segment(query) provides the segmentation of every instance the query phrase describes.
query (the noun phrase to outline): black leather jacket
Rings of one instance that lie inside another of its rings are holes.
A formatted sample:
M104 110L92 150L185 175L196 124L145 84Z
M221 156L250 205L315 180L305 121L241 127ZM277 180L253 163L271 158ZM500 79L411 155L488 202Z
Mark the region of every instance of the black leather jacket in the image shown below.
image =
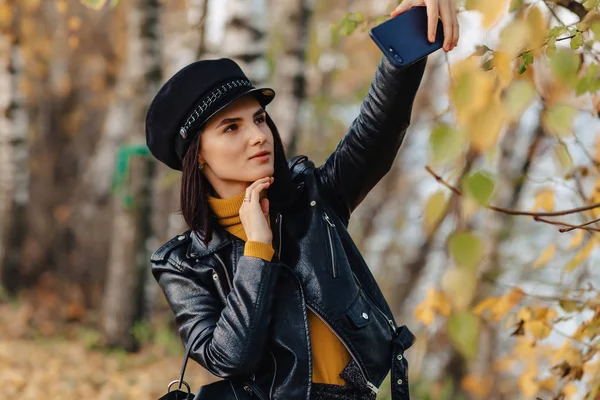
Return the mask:
M291 207L273 217L275 258L271 262L243 255L244 242L217 226L207 247L189 231L169 241L152 255L153 273L174 312L183 342L195 340L190 356L215 375L242 383L247 391L262 399L309 399L312 377L310 340L307 319L307 308L315 313L337 334L359 366L371 389L376 391L392 367L393 399L408 399L407 365L402 353L415 339L406 327L397 327L389 307L365 262L346 231L351 213L391 167L409 124L413 102L424 71L426 60L400 71L383 58L378 67L370 89L358 116L333 154L318 168L304 157L297 157L291 161L295 186Z

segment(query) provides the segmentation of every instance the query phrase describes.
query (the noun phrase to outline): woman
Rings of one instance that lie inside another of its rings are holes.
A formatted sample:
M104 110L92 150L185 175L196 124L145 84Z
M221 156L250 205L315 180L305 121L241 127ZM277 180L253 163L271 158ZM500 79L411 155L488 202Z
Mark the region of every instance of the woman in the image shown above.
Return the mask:
M287 161L277 128L264 109L274 96L273 89L255 89L238 66L228 59L195 62L177 73L160 90L147 112L147 143L154 156L172 168L182 171L181 209L191 230L170 240L152 255L153 273L174 312L183 342L191 348L191 357L215 375L230 381L234 399L249 394L260 399L373 399L391 367L393 399L408 399L407 364L403 354L415 338L405 326L397 327L389 307L363 259L346 231L351 213L390 168L409 124L412 106L425 66L425 60L399 72L383 57L359 115L340 144L323 166L317 168L303 156ZM458 42L458 27L452 0L427 0L430 39L435 37L436 21L440 15L445 29L444 49L449 52ZM424 2L406 0L392 13L392 17Z

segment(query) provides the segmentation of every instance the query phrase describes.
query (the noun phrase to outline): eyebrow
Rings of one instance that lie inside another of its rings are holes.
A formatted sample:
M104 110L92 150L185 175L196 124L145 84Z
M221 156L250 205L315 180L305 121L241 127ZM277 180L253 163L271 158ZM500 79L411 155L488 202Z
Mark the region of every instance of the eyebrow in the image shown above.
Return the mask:
M235 117L233 118L228 118L224 119L217 125L215 129L218 128L223 125L235 122L241 121L243 119L240 117ZM253 117L254 118L264 113L265 111L264 109L260 108L258 110L254 112Z

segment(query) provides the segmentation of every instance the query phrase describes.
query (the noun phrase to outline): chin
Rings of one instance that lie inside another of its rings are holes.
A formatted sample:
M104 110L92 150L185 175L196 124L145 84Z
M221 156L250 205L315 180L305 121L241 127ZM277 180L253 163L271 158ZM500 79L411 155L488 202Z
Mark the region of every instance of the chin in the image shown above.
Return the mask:
M253 182L259 179L269 176L273 176L274 172L274 167L271 165L267 165L256 168L254 168L252 172L249 175L249 180Z

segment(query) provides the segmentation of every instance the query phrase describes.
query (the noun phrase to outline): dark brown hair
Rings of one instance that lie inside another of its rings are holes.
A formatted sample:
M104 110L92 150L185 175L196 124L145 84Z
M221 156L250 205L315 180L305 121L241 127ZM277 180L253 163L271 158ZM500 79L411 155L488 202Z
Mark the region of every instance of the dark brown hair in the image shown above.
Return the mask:
M198 134L189 148L182 162L182 174L180 204L183 217L188 226L202 238L205 244L211 240L215 221L208 205L208 197L213 189L209 182L198 167L198 156L200 149L200 134ZM266 122L272 133L274 141L274 183L268 190L271 213L281 209L285 203L286 195L292 187L291 172L288 167L284 147L278 131L270 116L266 113Z

